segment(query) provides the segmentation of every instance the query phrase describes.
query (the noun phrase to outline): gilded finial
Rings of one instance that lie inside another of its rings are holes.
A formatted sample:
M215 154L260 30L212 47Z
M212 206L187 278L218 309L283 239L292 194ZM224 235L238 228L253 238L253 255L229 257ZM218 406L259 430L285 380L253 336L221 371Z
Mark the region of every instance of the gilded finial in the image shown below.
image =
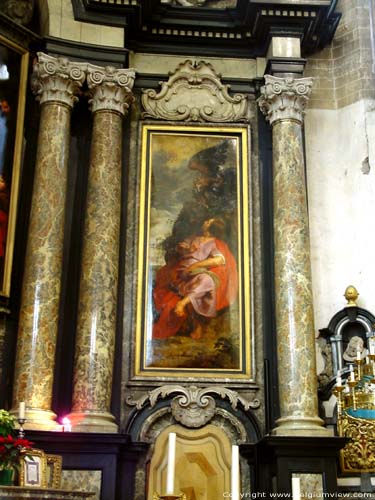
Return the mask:
M350 285L346 288L344 295L347 301L346 307L357 307L357 302L356 302L359 296L359 294L357 290L354 286Z

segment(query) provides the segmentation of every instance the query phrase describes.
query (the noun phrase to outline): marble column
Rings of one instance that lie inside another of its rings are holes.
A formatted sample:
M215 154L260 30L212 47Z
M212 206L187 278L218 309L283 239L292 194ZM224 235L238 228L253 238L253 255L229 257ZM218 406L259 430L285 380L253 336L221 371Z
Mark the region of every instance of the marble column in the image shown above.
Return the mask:
M134 71L109 67L105 68L89 65L87 78L91 96L91 104L93 115L93 129L83 247L75 359L73 402L70 418L73 431L92 432L117 432L117 426L110 410L115 340L118 275L121 188L122 142L122 121L133 98L131 91L135 76Z
M280 416L273 431L274 435L329 435L318 415L317 380L315 354L315 331L314 327L309 236L302 125L304 112L312 87L312 78L282 78L266 75L259 102L260 108L272 126L273 160L274 237L274 259L279 390L280 402Z
M77 99L76 95L85 78L85 65L70 62L65 58L55 58L39 52L32 77L32 88L41 105L40 125L26 255L25 261L17 347L12 411L16 413L21 400L26 403L27 428L46 430L56 428L55 415L51 410L53 379L61 280L65 209L71 109Z

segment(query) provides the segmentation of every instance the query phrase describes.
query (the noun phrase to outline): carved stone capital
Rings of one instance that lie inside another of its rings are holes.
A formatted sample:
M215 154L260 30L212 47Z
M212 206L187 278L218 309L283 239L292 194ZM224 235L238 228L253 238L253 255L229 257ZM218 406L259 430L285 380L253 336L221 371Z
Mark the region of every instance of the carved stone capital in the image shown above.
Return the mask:
M249 109L247 97L242 94L229 95L229 86L221 83L221 75L217 74L210 63L187 60L178 66L167 82L161 82L161 89L159 93L152 89L143 90L142 99L142 104L145 110L142 115L143 118L151 118L172 121L186 121L220 123L225 122L247 122L249 118Z
M265 84L261 89L261 96L258 100L259 107L268 120L272 124L279 120L290 119L296 120L302 123L305 110L311 91L313 82L312 78L302 78L298 79L292 78L280 78L269 75L265 75Z
M31 81L32 90L41 104L48 102L57 102L72 107L77 99L77 94L85 79L85 71L88 64L82 63L71 62L66 58L62 57L56 58L40 52L37 53L38 59L34 65L34 69Z
M111 66L103 67L88 64L87 69L87 79L90 98L89 102L93 113L104 110L116 112L122 115L126 114L130 105L134 99L132 92L136 72L132 69L117 69Z

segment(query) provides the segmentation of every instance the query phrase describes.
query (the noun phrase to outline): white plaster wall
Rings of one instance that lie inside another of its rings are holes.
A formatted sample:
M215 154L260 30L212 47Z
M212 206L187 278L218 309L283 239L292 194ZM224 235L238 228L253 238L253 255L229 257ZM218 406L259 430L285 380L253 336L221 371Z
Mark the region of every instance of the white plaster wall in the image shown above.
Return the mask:
M74 41L105 46L120 47L124 47L124 29L118 28L107 26L103 26L87 23L79 22L74 20L72 4L70 0L37 0L41 14L41 20L42 34ZM49 12L49 17L45 14Z
M346 287L352 283L360 293L358 306L368 309L375 314L375 159L374 155L375 133L375 102L367 101L360 101L341 109L335 110L308 109L305 122L306 134L307 175L311 246L312 270L316 330L327 326L331 317L347 303L343 295Z

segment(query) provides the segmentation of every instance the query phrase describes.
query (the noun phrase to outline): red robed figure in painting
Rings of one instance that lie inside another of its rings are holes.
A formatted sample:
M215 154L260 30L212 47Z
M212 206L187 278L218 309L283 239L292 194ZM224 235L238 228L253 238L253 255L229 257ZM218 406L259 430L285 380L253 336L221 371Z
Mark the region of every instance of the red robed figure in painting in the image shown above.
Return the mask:
M216 316L217 312L229 306L236 300L238 291L238 281L236 261L226 243L212 234L223 228L223 220L211 218L204 222L202 228L202 235L185 239L176 246L176 257L158 271L153 292L154 306L159 315L153 325L153 339L165 339L178 333L183 326L187 318L192 317L196 319L194 328L190 335L194 339L200 338L202 331L199 318L212 318Z

